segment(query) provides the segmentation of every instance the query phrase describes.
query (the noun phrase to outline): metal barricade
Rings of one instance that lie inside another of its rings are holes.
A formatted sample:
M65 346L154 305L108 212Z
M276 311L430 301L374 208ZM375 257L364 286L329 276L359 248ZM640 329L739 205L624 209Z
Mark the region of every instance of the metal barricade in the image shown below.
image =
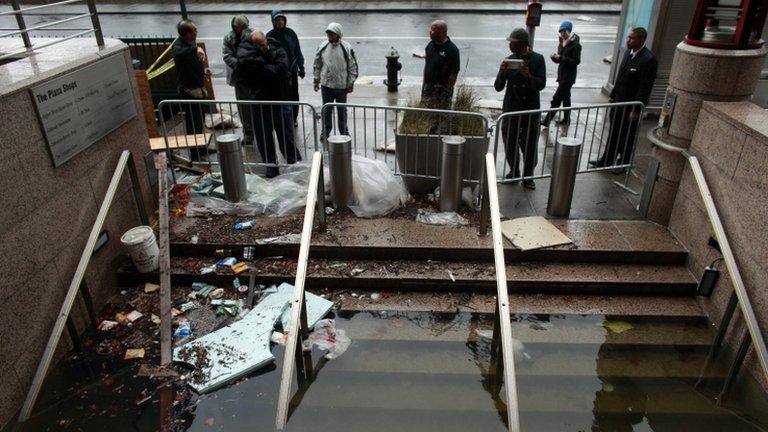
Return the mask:
M257 168L265 169L267 177L276 175L280 168L302 161L319 148L315 107L307 103L290 101L203 100L165 100L159 104L161 128L165 150L171 154L171 164L181 163L210 170L219 164L216 149L217 137L227 134L236 134L243 137L243 162L247 172L255 174ZM293 109L298 109L298 114L294 123Z
M431 193L439 184L442 153L442 138L448 136L461 136L465 138L463 165L463 178L465 182L478 183L483 171L484 158L489 146L489 120L479 113L396 106L383 106L337 103L327 103L322 108L321 132L324 139L332 133L352 136L352 153L385 162L395 174L401 176L411 193Z
M608 170L627 169L632 166L638 135L640 121L643 115L644 105L640 102L625 102L577 107L543 109L503 113L498 119L493 128L494 143L493 153L496 157L498 181L505 182L551 177L555 145L560 137L573 137L581 143L582 149L579 158L577 173L583 173ZM542 128L542 121L551 120L550 128ZM558 115L561 119L556 122Z

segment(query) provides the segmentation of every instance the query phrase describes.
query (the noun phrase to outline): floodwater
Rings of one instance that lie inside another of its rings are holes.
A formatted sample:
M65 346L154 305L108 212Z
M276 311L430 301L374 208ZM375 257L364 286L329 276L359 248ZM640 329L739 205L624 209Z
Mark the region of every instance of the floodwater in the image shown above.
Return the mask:
M766 412L765 395L750 381L742 378L722 408L715 405L714 400L728 368L718 365L708 371L700 389L695 389L713 334L705 320L692 318L608 317L601 315L514 315L512 324L521 427L523 431L654 431L761 431L757 416ZM300 386L295 382L287 431L506 431L505 389L496 381L490 353L491 315L463 313L445 314L410 312L340 312L336 318L336 327L345 330L353 343L341 357L327 361L317 349L312 353L314 368L312 376ZM136 367L128 368L83 389L69 390L67 379L50 379L35 416L23 430L110 431L158 431L161 411L172 416L171 431L273 431L283 348L274 346L277 363L209 395L196 395L178 386L171 391L156 390L157 384L148 378L135 377Z

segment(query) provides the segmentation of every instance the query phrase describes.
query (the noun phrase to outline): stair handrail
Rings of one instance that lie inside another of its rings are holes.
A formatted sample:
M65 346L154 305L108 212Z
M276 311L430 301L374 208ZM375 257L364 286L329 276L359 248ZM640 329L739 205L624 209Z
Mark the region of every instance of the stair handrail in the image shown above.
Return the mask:
M123 150L118 162L83 251L52 331L50 335L42 357L39 363L29 390L17 420L19 424L29 419L57 347L63 330L78 294L97 242L122 179L124 173L127 166L131 180L133 193L140 219L143 225L148 225L149 221L144 205L141 188L132 155L129 150Z
M726 233L697 157L689 153L686 149L669 144L659 139L656 133L661 128L655 127L648 131L647 136L653 145L664 150L682 155L687 160L695 180L699 194L704 202L708 218L720 247L721 252L743 316L749 333L755 348L764 376L768 381L768 352L762 332L759 327L749 296L747 292Z
M323 164L321 151L315 151L312 160L304 218L296 274L292 299L290 305L290 314L289 329L284 329L287 333L281 380L279 391L276 420L276 430L283 430L287 423L289 404L289 395L292 385L292 378L295 368L296 355L299 351L299 329L306 337L307 329L305 294L305 282L314 220L316 209L319 222L319 228L324 231L326 227L325 213Z
M484 193L489 198L485 201L489 207L497 287L497 311L503 366L507 409L508 431L513 432L520 432L519 409L513 347L511 346L512 336L510 317L510 311L503 240L501 229L500 212L494 155L487 152L485 162Z

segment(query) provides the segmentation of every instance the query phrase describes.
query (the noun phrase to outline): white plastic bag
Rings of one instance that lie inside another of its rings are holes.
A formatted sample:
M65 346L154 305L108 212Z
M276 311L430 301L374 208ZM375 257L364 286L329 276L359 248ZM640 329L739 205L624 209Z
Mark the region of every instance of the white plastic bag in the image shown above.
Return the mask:
M394 175L386 163L352 154L353 196L349 208L359 217L372 217L385 215L406 203L410 197L401 178Z
M313 345L328 351L324 358L331 359L335 359L344 353L351 344L351 339L347 336L345 331L340 329L336 329L335 320L331 319L325 319L318 321L315 325L314 330L303 343L303 350L310 350Z
M417 222L429 225L454 225L452 226L468 225L468 220L457 213L453 212L435 212L431 210L422 209L418 209L416 220Z

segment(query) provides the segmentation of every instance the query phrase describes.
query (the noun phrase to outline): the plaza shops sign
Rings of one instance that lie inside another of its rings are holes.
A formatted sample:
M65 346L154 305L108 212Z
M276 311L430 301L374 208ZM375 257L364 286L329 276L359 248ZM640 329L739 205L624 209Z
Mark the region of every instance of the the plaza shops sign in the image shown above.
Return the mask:
M133 91L131 87L129 73L123 55L114 55L65 75L54 79L31 89L32 95L54 166L58 167L137 115Z

